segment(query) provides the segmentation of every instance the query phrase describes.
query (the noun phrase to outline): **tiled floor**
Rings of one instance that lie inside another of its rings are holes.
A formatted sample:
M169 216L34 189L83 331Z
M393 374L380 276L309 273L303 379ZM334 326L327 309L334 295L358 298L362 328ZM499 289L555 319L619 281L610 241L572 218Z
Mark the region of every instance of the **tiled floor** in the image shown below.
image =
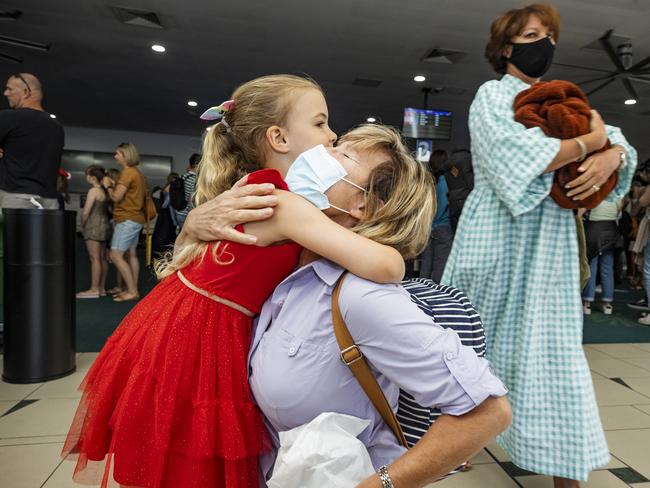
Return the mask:
M77 359L78 371L72 375L52 382L29 385L16 385L0 382L0 488L67 488L78 487L71 482L72 463L61 461L59 454L79 397L77 386L96 357L96 353L81 353ZM612 457L610 464L601 470L593 472L586 487L591 488L650 488L650 343L640 344L602 344L585 346L585 352L591 368L598 402ZM548 477L522 473L496 444L492 443L472 460L474 467L471 471L454 476L435 485L441 488L552 488L552 481Z

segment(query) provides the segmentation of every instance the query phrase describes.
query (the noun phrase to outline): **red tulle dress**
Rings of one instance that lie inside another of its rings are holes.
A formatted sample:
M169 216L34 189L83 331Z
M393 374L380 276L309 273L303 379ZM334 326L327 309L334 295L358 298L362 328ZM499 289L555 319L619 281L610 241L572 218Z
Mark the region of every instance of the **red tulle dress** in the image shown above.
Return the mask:
M63 450L63 455L78 455L74 478L79 483L101 483L103 487L122 485L141 487L192 488L258 487L257 454L270 448L261 415L251 396L247 375L247 358L251 336L252 314L257 314L276 286L296 268L301 248L293 243L262 247L223 242L218 245L219 264L212 257L212 246L205 256L158 284L126 317L106 343L81 385L83 395ZM287 185L276 170L263 170L250 174L248 183L273 183L277 188L287 190Z

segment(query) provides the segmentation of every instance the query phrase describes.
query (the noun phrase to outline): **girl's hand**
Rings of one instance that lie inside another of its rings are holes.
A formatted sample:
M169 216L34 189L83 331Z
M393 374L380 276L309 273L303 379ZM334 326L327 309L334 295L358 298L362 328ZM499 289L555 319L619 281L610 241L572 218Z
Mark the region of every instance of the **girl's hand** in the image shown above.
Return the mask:
M583 162L578 170L583 174L567 184L565 188L572 189L566 195L577 201L585 199L596 193L620 165L620 155L618 149L613 148L606 151L592 155Z
M242 233L234 229L235 225L267 219L273 215L273 209L278 203L277 197L271 194L275 188L271 183L246 185L247 176L240 180L229 190L221 194L212 200L204 203L189 212L182 229L183 236L191 242L201 241L208 242L219 240L225 240L245 244L255 244L258 239L254 236Z

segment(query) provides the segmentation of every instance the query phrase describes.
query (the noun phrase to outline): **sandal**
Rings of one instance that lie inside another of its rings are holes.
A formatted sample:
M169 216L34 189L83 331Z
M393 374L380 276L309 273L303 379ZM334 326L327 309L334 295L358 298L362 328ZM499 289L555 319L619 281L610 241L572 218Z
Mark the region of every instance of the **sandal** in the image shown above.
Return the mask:
M127 292L125 292L113 297L113 301L116 302L134 301L140 299L140 295L137 293L131 294Z
M76 298L79 299L95 299L100 297L100 293L95 291L87 290L85 291L79 292L76 294Z

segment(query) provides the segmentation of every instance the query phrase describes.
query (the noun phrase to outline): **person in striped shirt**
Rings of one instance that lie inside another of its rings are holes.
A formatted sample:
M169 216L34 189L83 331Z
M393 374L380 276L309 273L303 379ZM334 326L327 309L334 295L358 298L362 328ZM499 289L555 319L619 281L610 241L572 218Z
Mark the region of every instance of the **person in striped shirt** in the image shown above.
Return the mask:
M402 285L410 295L411 301L417 305L425 314L432 318L432 322L441 327L454 330L459 337L462 345L473 348L478 357L485 357L485 337L481 317L464 293L454 287L438 284L429 279L423 278L413 278L402 282ZM408 444L411 448L424 435L431 425L441 414L440 409L432 409L419 405L411 395L401 389L399 399L399 407L396 415Z
M196 152L190 156L188 171L181 176L187 205L183 210L175 211L176 215L176 219L179 229L182 228L189 212L193 207L192 199L196 190L197 172L198 165L202 156Z

